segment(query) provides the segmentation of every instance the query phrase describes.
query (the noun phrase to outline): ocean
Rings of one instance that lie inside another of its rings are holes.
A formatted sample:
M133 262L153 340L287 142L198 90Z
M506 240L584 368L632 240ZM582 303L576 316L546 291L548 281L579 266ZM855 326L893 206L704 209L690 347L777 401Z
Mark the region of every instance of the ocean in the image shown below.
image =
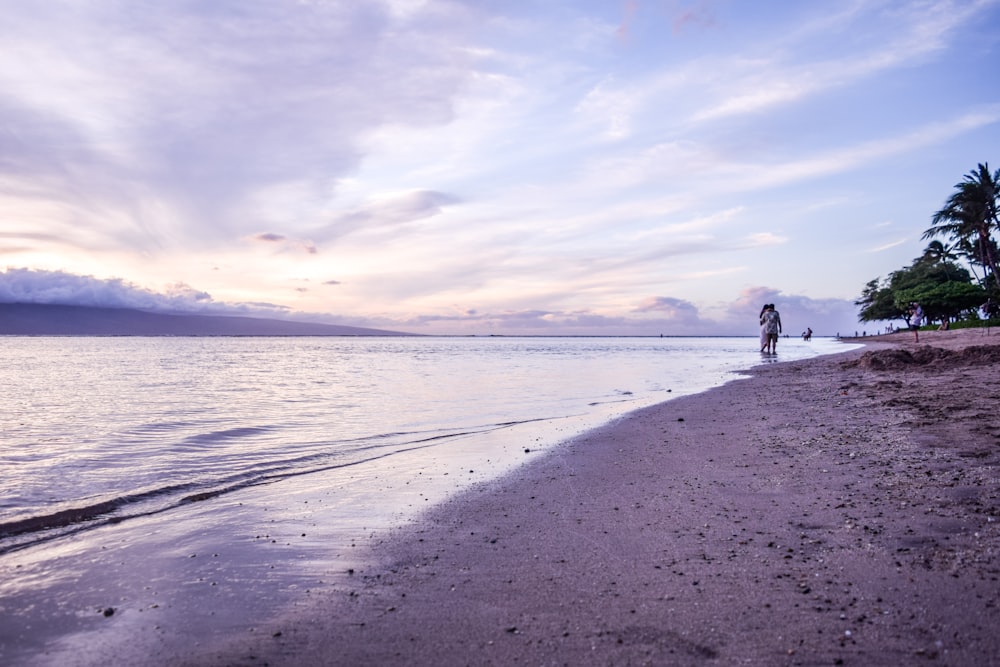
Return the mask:
M501 476L566 439L639 408L720 385L752 366L843 351L850 347L829 338L781 339L777 356L761 356L755 338L280 337L4 337L0 361L3 406L0 423L0 664L97 664L115 650L136 650L182 636L208 642L252 628L254 615L268 619L351 570L363 567L363 546L457 491Z

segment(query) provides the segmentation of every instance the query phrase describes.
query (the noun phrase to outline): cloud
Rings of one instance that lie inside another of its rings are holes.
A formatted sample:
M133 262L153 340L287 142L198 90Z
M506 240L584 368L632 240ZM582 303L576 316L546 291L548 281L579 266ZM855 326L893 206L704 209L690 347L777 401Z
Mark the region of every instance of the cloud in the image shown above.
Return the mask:
M904 238L873 248L866 250L867 253L879 253L909 243L912 239L908 238Z
M858 309L853 300L832 298L816 299L803 295L785 294L780 290L763 286L745 288L734 301L726 306L724 316L720 322L721 328L732 330L739 328L744 332L756 322L762 306L767 303L774 303L781 316L785 334L796 335L810 326L818 335L851 334L856 326Z
M453 0L262 0L159 3L136 13L122 0L95 3L56 0L25 5L0 24L0 253L11 265L126 277L141 285L192 284L215 297L176 296L185 303L273 301L304 312L336 307L359 318L428 318L419 326L512 327L553 333L589 323L601 332L740 331L757 315L758 303L730 322L728 299L750 280L843 296L906 247L877 256L862 252L906 235L873 230L872 219L921 220L941 203L971 150L993 144L1000 115L993 92L956 79L987 79L996 43L981 15L994 19L997 2L855 2L762 8L702 0L554 3ZM629 40L615 39L617 20L629 29ZM684 36L669 38L674 18ZM928 206L935 181L944 185Z
M854 329L857 310L852 301L839 299L813 299L805 296L785 294L774 288L756 287L744 289L735 300L724 305L718 318L705 317L696 305L686 299L667 296L651 296L618 313L584 309L567 310L530 308L500 310L471 307L456 308L451 312L400 317L342 316L325 313L292 313L288 308L264 302L226 303L217 301L208 293L183 283L168 285L163 292L156 292L120 279L101 279L62 272L9 268L0 275L0 303L29 303L136 309L155 312L235 315L301 319L412 331L416 333L502 333L510 335L753 335L760 308L763 303L776 303L789 332L809 326L820 336ZM308 291L307 287L297 286L293 290ZM328 285L341 284L337 281L326 281Z
M675 34L681 32L689 26L699 26L705 28L714 27L717 23L710 3L704 2L696 2L692 7L683 7L679 6L674 9L675 15L673 21L673 30Z
M747 244L752 247L780 245L787 243L788 239L785 237L768 232L760 232L749 235L747 239Z
M0 274L0 302L69 305L115 308L127 308L161 312L272 316L282 316L288 313L288 308L268 303L222 303L214 301L211 295L183 283L168 285L164 293L154 292L121 279L102 279L63 272L9 268Z
M744 193L779 188L804 181L818 179L847 172L896 156L915 153L921 149L945 143L970 132L1000 123L1000 104L985 104L973 109L957 112L953 116L914 126L895 128L895 133L864 141L852 140L845 145L788 159L767 159L768 155L732 153L725 157L721 151L689 141L654 144L641 150L603 156L586 165L584 175L588 189L627 188L662 182L683 183L687 191L686 197L694 201L708 183L713 193Z
M420 220L441 214L446 206L459 203L460 199L450 194L429 190L416 190L408 192L387 194L358 206L354 209L333 215L330 222L315 230L315 237L327 240L349 235L361 230L379 235L398 234L401 228Z
M944 48L956 29L993 4L994 0L973 2L918 3L904 8L883 8L879 4L853 3L839 13L822 13L812 22L777 39L767 54L751 56L742 55L713 63L712 89L720 92L716 99L693 114L692 121L701 122L756 113L797 102L855 84L891 69L907 66ZM839 50L836 58L811 57L810 44L821 44L832 38L851 39L854 48Z
M639 8L638 0L626 0L623 4L623 14L622 19L615 31L616 36L623 41L629 39L630 35L631 25Z
M780 290L764 287L745 288L732 302L722 304L719 317L707 317L694 303L682 298L667 296L652 296L641 300L630 309L617 314L587 309L569 310L546 309L494 310L475 308L456 308L454 312L417 316L405 319L367 322L367 326L380 326L426 333L448 332L484 335L494 333L513 335L607 335L612 336L705 335L755 336L759 329L758 318L763 303L775 303L790 336L810 326L818 336L852 332L857 322L857 307L848 299L814 299L806 296L785 294Z
M269 233L258 233L249 238L252 241L272 245L277 245L282 250L295 250L304 252L308 254L318 254L318 249L312 241L300 239L293 239L280 234L268 232Z
M341 177L354 171L362 161L361 142L368 132L385 125L422 126L445 123L453 117L453 100L471 73L467 56L452 39L436 38L461 27L469 17L460 5L392 2L271 2L267 0L224 0L212 3L154 4L134 12L124 3L85 4L55 0L10 11L0 28L0 149L0 188L9 195L63 202L66 211L104 236L104 245L130 245L149 250L190 237L217 243L284 220L264 219L258 196L269 188L294 184L320 203Z
M668 317L672 319L678 317L689 318L697 316L697 307L693 304L685 300L681 299L666 297L650 297L638 305L633 311L644 313L654 312Z

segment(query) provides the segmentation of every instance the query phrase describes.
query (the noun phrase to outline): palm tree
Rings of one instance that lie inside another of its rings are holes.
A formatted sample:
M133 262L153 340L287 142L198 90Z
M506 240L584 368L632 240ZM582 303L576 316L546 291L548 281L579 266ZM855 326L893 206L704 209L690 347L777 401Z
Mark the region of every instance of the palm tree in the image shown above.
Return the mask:
M954 246L946 246L939 241L933 240L928 245L923 252L922 256L914 260L914 264L921 263L943 267L946 277L950 274L949 268L957 268L955 262L958 258L958 254L954 252Z
M933 263L956 260L958 256L954 251L954 246L946 246L940 241L934 240L929 243L920 259L928 261Z
M987 163L980 163L977 168L965 176L963 181L955 185L956 190L932 219L933 226L922 234L924 239L944 234L955 240L957 246L971 251L971 255L992 275L994 287L1000 277L996 247L991 237L993 229L1000 229L998 214L1000 195L1000 169L991 175Z

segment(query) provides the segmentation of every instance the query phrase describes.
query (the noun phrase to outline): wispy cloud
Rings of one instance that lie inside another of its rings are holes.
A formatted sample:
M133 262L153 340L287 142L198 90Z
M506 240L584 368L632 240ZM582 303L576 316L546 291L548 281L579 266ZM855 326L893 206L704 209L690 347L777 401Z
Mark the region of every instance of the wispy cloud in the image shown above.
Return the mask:
M846 5L843 13L826 15L779 41L774 53L751 59L741 58L715 62L714 88L725 93L714 103L696 112L692 118L699 122L763 111L847 86L893 68L910 67L914 62L944 48L956 29L994 4L997 0L981 0L976 2L943 2L888 6L878 3L857 2ZM836 59L822 55L801 61L812 40L828 40L835 37L852 43L853 49L846 49Z
M315 231L316 238L332 239L361 231L375 235L398 234L401 227L429 217L439 215L445 207L461 202L457 197L440 192L423 190L400 193L389 193L375 200L366 202L352 210L334 213L329 221Z
M872 253L878 253L898 247L899 247L910 242L912 240L909 238L904 238L867 250L867 252Z
M893 156L914 152L933 145L940 144L975 129L1000 123L1000 103L974 110L950 119L921 126L897 135L859 143L855 145L815 155L807 159L782 163L747 165L729 165L726 170L734 177L728 181L732 186L747 190L768 187L777 187L805 180L843 172Z
M141 12L119 12L114 5L84 5L56 0L8 13L0 34L0 80L7 102L0 107L0 126L18 128L6 134L1 170L10 180L33 179L42 196L62 199L82 217L99 226L108 208L129 212L130 223L157 240L163 236L161 226L194 226L202 237L222 240L269 223L245 204L263 187L295 181L321 193L360 164L359 141L367 131L388 123L422 125L446 122L453 116L452 98L470 74L453 40L433 40L433 33L461 21L461 14L438 11L415 32L405 29L419 7L402 10L398 3L276 3L254 1L191 6L186 14L169 5L148 6Z
M913 257L911 244L955 181L998 143L1000 97L987 85L995 71L997 0L863 0L751 5L704 0L558 3L428 0L160 3L136 11L129 3L20 3L0 24L0 255L30 273L7 275L8 295L122 295L120 303L281 304L281 309L331 313L379 328L507 327L549 331L636 331L648 326L730 327L724 309L745 289L773 291L793 280L797 290L849 300L866 279ZM877 224L887 219L902 221L888 232ZM192 293L161 286L196 285ZM818 312L819 296L804 311Z

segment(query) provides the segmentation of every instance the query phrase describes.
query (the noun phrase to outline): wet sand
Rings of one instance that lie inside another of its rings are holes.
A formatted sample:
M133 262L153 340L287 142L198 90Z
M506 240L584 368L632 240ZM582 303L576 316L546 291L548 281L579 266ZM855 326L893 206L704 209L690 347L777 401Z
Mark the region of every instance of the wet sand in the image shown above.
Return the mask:
M149 656L153 663L269 665L800 665L1000 665L1000 332L922 332L919 346L910 332L862 339L866 349L800 362L766 365L723 387L639 411L563 445L499 481L472 488L374 545L369 564L344 577L341 583L247 638L201 647L196 656Z

